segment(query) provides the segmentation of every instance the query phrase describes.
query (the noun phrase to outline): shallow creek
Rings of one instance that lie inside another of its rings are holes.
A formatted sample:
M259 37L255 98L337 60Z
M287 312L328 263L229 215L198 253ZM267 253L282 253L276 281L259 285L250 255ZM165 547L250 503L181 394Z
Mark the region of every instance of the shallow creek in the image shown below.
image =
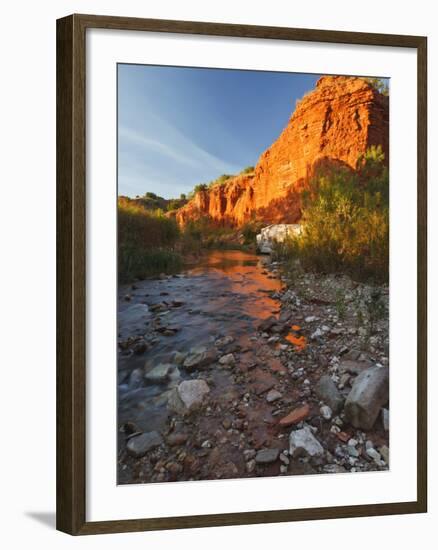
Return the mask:
M261 321L280 312L279 302L270 295L281 288L283 284L266 270L263 257L240 251L212 251L196 264L173 276L147 280L119 287L118 337L120 342L143 335L150 345L144 353L133 353L132 349L119 349L118 368L119 389L118 426L130 421L141 431L165 431L171 414L166 407L170 391L184 378L207 378L211 390L208 401L223 404L225 410L227 404L240 399L246 391L258 396L275 385L278 376L284 374L285 369L278 358L273 357L271 348L259 342L254 336ZM214 348L217 341L227 336L225 346L220 346L219 355L233 353L239 360L234 368L225 368L216 363L207 370L188 373L180 365L165 384L147 384L141 379L133 381L132 372L140 368L146 373L159 364L174 362L175 352L186 354L197 347ZM273 423L271 408L261 398L260 406L249 414L248 421L252 426L254 437L261 442L272 437L268 429ZM200 420L199 430L206 436L217 428L217 422L207 417ZM241 381L238 372L245 373ZM120 437L120 450L124 438Z

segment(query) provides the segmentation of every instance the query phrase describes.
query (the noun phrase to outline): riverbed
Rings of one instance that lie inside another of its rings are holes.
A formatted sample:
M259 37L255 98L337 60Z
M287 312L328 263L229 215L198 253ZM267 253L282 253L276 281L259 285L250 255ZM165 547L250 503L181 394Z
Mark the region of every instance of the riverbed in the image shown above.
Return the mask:
M119 450L118 483L128 483L227 478L251 476L346 471L342 461L330 457L314 461L288 459L288 422L283 425L278 421L294 412L298 416L293 423L308 419L324 440L324 446L334 453L339 442L330 420L321 419L319 399L313 395L313 386L329 368L327 355L343 347L344 340L355 341L345 328L352 320L339 321L333 311L332 303L326 299L300 299L285 285L276 267L269 258L237 250L209 252L177 274L140 281L119 287L118 308L118 446ZM185 380L203 380L208 388L201 406L187 414L170 406L177 388ZM137 441L140 434L153 434L146 453L132 447L129 453L129 440ZM326 340L320 336L308 342L321 320L332 325ZM382 444L387 440L386 434L378 427L375 438ZM355 471L356 458L345 464ZM365 461L363 469L374 469L372 465ZM383 461L375 467L384 469ZM204 359L197 362L200 353ZM156 376L157 366L161 377Z

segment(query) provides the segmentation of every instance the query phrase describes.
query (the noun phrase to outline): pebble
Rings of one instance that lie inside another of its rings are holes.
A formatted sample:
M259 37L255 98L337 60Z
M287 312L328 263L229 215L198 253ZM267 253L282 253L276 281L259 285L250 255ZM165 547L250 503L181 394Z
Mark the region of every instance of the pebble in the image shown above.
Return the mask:
M224 429L228 430L231 426L232 425L231 420L227 419L224 419L222 422L222 424L224 428Z
M274 462L278 459L280 453L280 449L265 449L258 451L256 455L255 460L257 464L268 464Z
M282 395L279 391L275 390L271 390L267 393L266 397L266 401L269 403L272 403L276 401L282 397Z
M389 464L389 447L385 445L382 446L378 448L379 452L386 464Z
M381 458L380 454L377 450L372 447L370 447L366 449L366 451L367 455L377 463L378 462L380 462Z
M284 463L282 464L289 465L290 462L289 458L282 453L279 456L280 461Z
M253 449L250 449L243 451L243 453L244 456L246 461L247 461L251 459L255 458L256 454L256 451Z
M325 420L330 420L332 417L332 412L331 408L327 405L324 405L320 407L320 412L322 416Z
M301 407L295 409L285 417L279 420L279 425L283 427L291 426L292 425L297 424L309 416L310 412L310 408L308 404L306 404Z
M188 438L188 434L182 433L173 433L175 434L170 434L166 439L168 445L172 447L175 446L179 446L185 444Z
M356 458L360 456L360 454L358 450L353 446L347 445L347 451L350 456Z
M382 408L381 413L382 417L382 421L383 427L385 431L389 431L389 410L384 408Z

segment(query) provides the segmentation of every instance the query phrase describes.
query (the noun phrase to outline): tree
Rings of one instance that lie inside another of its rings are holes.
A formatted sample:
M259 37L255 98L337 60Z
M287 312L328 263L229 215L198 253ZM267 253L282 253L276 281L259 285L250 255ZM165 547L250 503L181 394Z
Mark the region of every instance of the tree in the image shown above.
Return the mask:
M368 77L370 78L365 78L364 80L380 93L386 96L390 95L389 94L389 88L386 79L379 78L375 77Z
M201 184L197 184L194 188L194 192L195 194L201 192L206 191L208 188L207 184L203 183L199 183Z

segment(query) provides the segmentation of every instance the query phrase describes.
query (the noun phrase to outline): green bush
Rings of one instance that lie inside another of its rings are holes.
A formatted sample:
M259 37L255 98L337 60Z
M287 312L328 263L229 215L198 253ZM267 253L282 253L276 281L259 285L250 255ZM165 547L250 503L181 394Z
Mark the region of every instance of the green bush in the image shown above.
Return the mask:
M298 257L304 269L333 273L338 272L347 273L358 280L372 280L378 282L387 282L389 267L389 184L388 171L384 163L384 157L380 147L373 147L359 159L359 168L355 171L341 167L325 169L315 176L311 182L310 189L303 196L302 235L288 240L283 244L279 253L284 258Z
M389 94L389 89L388 85L385 80L380 78L374 77L365 77L364 80L380 93L386 96L390 95Z
M265 224L262 222L251 221L242 226L241 231L243 238L244 244L247 245L256 244L256 236L260 231Z
M208 189L208 185L204 183L200 183L195 186L193 192L194 194L205 191Z
M243 169L240 173L241 174L246 174L253 173L255 171L255 167L253 166L247 166L247 167Z

